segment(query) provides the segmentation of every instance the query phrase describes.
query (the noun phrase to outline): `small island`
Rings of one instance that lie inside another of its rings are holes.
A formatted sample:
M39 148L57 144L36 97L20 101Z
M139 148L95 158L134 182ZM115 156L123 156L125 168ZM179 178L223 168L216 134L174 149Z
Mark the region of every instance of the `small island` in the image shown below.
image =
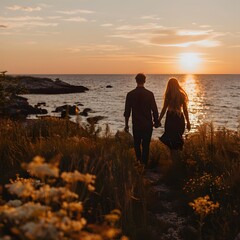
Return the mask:
M30 94L62 94L77 93L81 93L89 90L89 89L83 86L73 85L70 84L60 80L61 79L57 79L54 81L49 78L45 78L29 76L15 76L5 75L7 76L2 76L0 80L5 85L9 86L14 84L17 85L24 90L25 93Z

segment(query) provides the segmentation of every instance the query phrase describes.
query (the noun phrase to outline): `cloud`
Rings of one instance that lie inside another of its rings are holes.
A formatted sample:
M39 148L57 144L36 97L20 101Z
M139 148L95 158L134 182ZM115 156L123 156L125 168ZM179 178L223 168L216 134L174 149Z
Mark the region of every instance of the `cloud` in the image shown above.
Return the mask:
M78 17L75 17L71 18L63 19L64 21L75 22L87 22L87 19L86 18Z
M240 48L240 45L232 45L234 46L229 46L229 48Z
M212 26L208 25L201 25L198 27L203 28L210 28Z
M99 26L106 27L110 27L114 25L110 23L104 23L106 24L102 24Z
M212 30L204 30L206 31L202 30L181 30L177 31L177 34L180 36L200 36L207 35L212 32L214 31Z
M116 30L127 31L144 30L147 30L160 29L164 27L157 25L159 24L153 23L146 23L148 24L138 25L123 25L119 27L116 28Z
M151 36L149 43L150 41L150 43L162 46L169 47L173 46L178 47L187 47L195 45L195 46L208 47L215 47L220 45L219 41L213 39L215 35L211 35L212 31L198 31L176 30L172 29L174 30L170 30L169 34L162 34L162 31L157 32Z
M126 53L108 54L106 53L103 55L98 54L90 55L88 57L96 59L102 59L105 61L122 61L126 62L126 61L130 62L131 61L140 62L140 61L145 63L148 64L172 64L178 61L176 57L169 56L155 55L140 55L136 53L130 53L124 54Z
M107 44L100 44L96 45L94 44L90 44L88 45L84 45L71 48L67 48L66 50L72 53L85 52L104 52L115 51L119 51L123 50L123 48L119 46Z
M58 26L58 23L48 22L42 21L45 20L41 17L35 16L37 17L31 16L22 16L20 17L0 17L0 21L4 23L1 25L5 25L9 28L7 29L20 28L25 28L44 27L54 27Z
M16 11L25 11L27 12L40 11L42 10L42 8L38 6L36 7L29 7L25 6L13 5L14 6L5 7L9 10Z
M47 19L56 20L57 19L61 19L63 17L59 16L48 16Z
M94 11L81 9L77 9L75 10L61 11L55 11L58 13L66 15L73 15L81 13L82 14L90 14L95 13Z
M138 43L146 45L157 45L163 47L187 47L191 46L208 47L216 47L221 45L221 42L217 40L217 37L225 35L222 33L218 33L211 29L182 29L175 27L170 27L172 28L167 27L154 23L147 23L149 24L135 25L123 25L116 28L115 34L109 36L112 37L129 39L132 41L138 42Z
M142 16L141 19L148 20L158 20L162 19L160 18L155 15L145 15L147 16Z
M22 16L20 17L0 17L0 21L9 21L13 22L11 21L15 22L28 21L36 21L43 20L43 18L41 17L35 16L37 17L31 16Z

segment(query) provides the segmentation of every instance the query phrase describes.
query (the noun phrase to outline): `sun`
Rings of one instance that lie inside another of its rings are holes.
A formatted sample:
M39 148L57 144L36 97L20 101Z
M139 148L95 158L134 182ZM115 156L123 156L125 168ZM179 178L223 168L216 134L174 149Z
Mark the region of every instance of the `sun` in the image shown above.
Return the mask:
M182 70L188 73L192 73L198 70L201 62L202 61L199 55L200 55L199 53L189 52L185 53L180 54L179 60L180 64Z

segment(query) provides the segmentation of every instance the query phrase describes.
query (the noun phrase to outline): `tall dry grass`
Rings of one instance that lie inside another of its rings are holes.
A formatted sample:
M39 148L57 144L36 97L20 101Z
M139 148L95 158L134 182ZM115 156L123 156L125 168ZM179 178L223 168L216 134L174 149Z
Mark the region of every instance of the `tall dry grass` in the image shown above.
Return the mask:
M108 127L100 138L99 135L99 130L93 126L82 126L63 119L51 119L31 120L22 123L5 120L1 120L0 125L0 164L1 184L7 183L11 178L14 179L18 173L21 176L28 176L21 168L21 164L25 162L29 162L37 155L42 156L48 163L57 158L61 160L59 167L61 172L78 170L80 172L96 175L96 189L93 193L89 193L84 185L80 183L74 185L74 191L79 194L79 198L85 205L88 210L84 213L90 222L101 222L105 214L116 208L122 212L122 217L120 222L120 226L124 232L133 237L136 235L136 229L144 225L145 214L145 201L143 180L141 175L136 167L131 140L123 134L118 136L111 136ZM142 220L140 223L135 220L141 215Z
M240 231L240 190L239 186L240 182L240 132L238 128L236 131L226 129L225 127L215 128L212 123L205 123L199 127L198 131L192 134L188 135L184 145L184 150L180 153L181 168L175 169L176 173L181 171L181 178L182 186L189 201L200 198L208 195L212 201L219 203L219 208L212 214L207 214L203 226L203 239L217 239L219 240L234 239ZM210 213L210 209L205 210Z

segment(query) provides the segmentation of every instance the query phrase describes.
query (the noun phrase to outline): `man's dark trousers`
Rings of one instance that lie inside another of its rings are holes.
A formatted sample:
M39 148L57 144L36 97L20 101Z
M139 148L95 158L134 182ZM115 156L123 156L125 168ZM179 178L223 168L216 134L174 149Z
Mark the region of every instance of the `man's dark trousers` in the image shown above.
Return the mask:
M139 161L145 165L146 166L147 166L149 155L149 149L152 133L153 130L152 127L143 128L139 127L133 125L133 129L134 147L137 159Z

